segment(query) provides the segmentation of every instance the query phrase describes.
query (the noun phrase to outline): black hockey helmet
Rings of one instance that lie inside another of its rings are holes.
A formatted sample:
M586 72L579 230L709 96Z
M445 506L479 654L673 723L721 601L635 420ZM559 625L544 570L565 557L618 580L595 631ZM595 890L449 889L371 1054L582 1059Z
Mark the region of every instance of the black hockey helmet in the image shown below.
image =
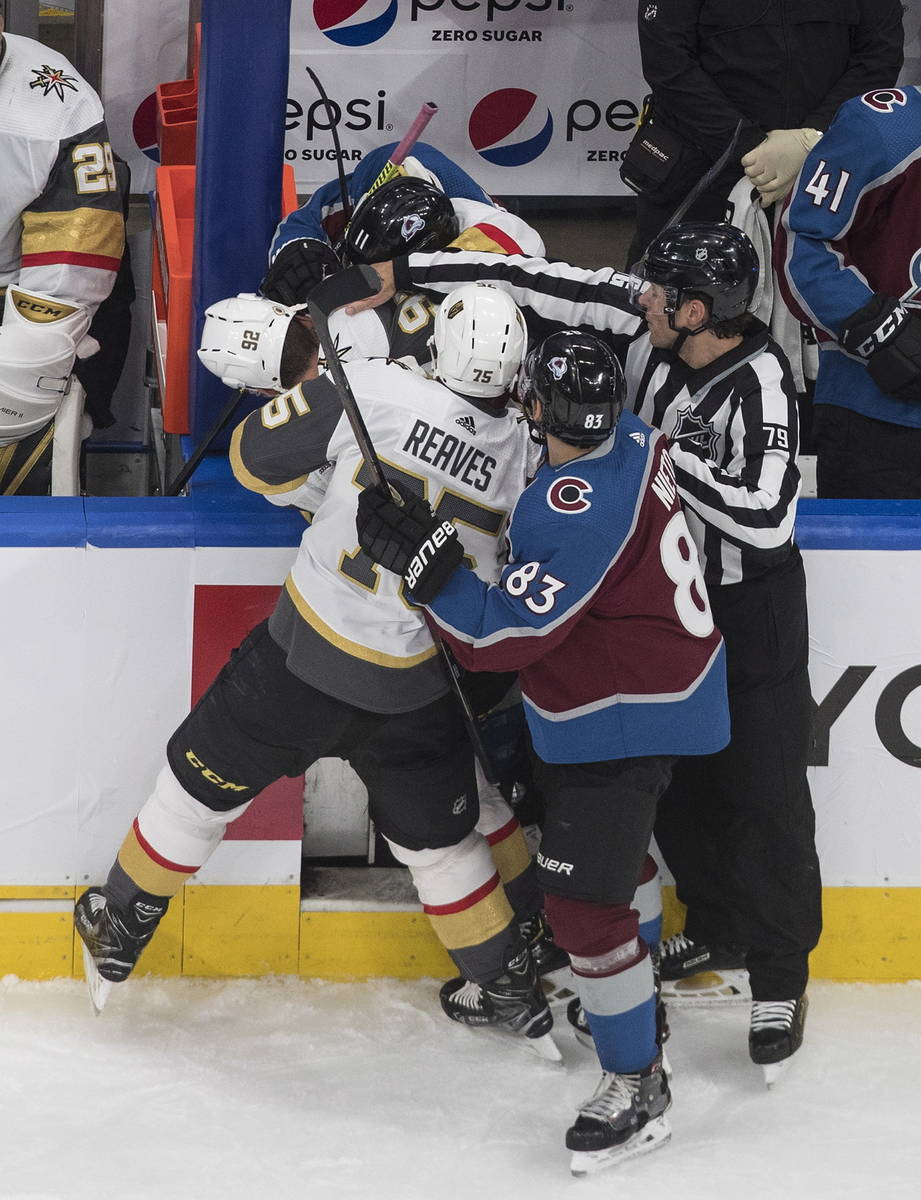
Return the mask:
M662 286L666 293L665 310L672 325L672 317L689 293L706 296L710 302L710 316L703 328L743 315L751 304L759 276L759 261L752 242L741 229L726 223L687 222L668 227L654 238L633 273L641 280Z
M440 189L426 180L405 176L397 176L360 199L344 232L340 252L346 265L369 264L416 251L442 249L459 235L459 222L451 201Z
M600 444L613 433L624 407L626 396L626 383L620 364L609 346L595 335L574 330L564 330L549 335L530 352L525 361L518 389L518 398L528 418L531 435L536 441L544 442L548 433L573 446L588 447ZM536 420L532 417L535 399L541 402L541 416Z

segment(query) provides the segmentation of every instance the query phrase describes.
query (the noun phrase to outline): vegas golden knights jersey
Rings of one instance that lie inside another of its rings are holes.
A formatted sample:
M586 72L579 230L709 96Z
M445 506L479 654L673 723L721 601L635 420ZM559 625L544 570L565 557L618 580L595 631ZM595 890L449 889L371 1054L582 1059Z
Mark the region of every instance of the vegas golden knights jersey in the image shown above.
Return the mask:
M421 611L406 602L399 577L377 568L358 547L355 523L359 490L371 481L331 380L324 375L276 398L251 415L234 431L230 459L239 482L276 503L309 507L316 499L315 483L306 476L325 463L325 494L308 528L270 624L271 634L287 651L289 669L316 688L369 711L400 712L423 706L449 690L442 665ZM485 580L498 576L509 515L540 455L518 413L467 400L393 360L376 359L346 364L345 370L386 473L427 499L438 516L456 523L471 567Z

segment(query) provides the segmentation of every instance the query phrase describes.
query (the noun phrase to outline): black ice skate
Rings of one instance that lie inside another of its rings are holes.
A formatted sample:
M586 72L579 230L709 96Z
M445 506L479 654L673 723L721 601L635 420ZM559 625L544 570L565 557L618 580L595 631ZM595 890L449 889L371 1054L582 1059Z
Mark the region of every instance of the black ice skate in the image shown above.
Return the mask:
M459 977L444 983L439 993L443 1010L453 1020L466 1025L499 1028L523 1037L540 1056L555 1062L562 1062L562 1057L550 1034L553 1018L528 947L524 947L507 965L505 972L495 979L481 985Z
M83 943L83 962L92 1004L98 1015L105 1005L112 983L123 981L132 971L142 951L150 940L168 906L167 899L159 903L138 899L133 902L128 912L116 908L107 898L102 889L90 888L76 902L74 912L75 927Z
M669 1001L681 1001L685 1007L744 1002L750 998L744 948L734 945L706 944L692 941L682 932L659 943L660 967L663 997Z
M539 913L530 918L519 922L519 929L529 948L548 1003L554 1008L568 1002L576 994L567 953L554 943L552 933Z
M803 1043L805 1020L808 1008L808 999L805 994L796 999L781 1001L752 1001L749 1040L749 1050L752 1061L762 1067L766 1084L769 1088L786 1072L793 1056Z
M566 1147L572 1151L571 1168L573 1175L582 1176L650 1152L665 1144L671 1136L665 1115L671 1103L668 1080L659 1057L641 1072L627 1074L603 1073L600 1084L591 1098L581 1106L575 1123L566 1133Z

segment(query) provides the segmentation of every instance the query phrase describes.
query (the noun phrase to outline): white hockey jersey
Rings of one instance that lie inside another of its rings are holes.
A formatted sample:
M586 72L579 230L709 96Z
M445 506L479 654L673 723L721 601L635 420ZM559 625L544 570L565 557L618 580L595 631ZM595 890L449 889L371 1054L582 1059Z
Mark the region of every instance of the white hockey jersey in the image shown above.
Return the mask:
M11 283L65 303L85 306L91 315L111 290L124 251L124 218L121 197L100 98L62 55L36 41L7 33L0 71L0 293Z
M424 706L449 690L443 669L422 613L403 598L399 577L378 569L359 548L355 526L359 490L371 481L331 380L324 375L278 397L245 419L233 435L230 456L235 475L246 486L277 502L309 505L317 495L312 480L305 490L307 474L328 460L325 495L302 539L298 555L269 626L274 638L286 650L291 671L320 690L372 712L403 712ZM536 465L540 454L519 414L467 400L397 362L378 359L347 364L345 370L386 473L427 498L438 516L456 521L470 563L483 580L498 578L508 516Z

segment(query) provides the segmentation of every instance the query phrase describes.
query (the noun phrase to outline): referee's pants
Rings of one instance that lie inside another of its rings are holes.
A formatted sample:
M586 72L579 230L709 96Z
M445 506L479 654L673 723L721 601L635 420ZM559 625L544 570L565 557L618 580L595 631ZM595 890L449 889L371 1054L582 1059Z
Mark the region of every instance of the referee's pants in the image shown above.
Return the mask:
M807 670L808 638L804 570L796 547L786 563L760 579L709 589L714 618L726 642L731 734L729 747L711 756L679 758L674 765L672 783L660 802L655 829L656 840L675 879L679 899L688 906L685 934L695 942L745 945L753 998L763 1000L791 999L803 993L808 976L808 955L821 933L821 880L814 840L815 820L806 774L811 731L811 700Z

